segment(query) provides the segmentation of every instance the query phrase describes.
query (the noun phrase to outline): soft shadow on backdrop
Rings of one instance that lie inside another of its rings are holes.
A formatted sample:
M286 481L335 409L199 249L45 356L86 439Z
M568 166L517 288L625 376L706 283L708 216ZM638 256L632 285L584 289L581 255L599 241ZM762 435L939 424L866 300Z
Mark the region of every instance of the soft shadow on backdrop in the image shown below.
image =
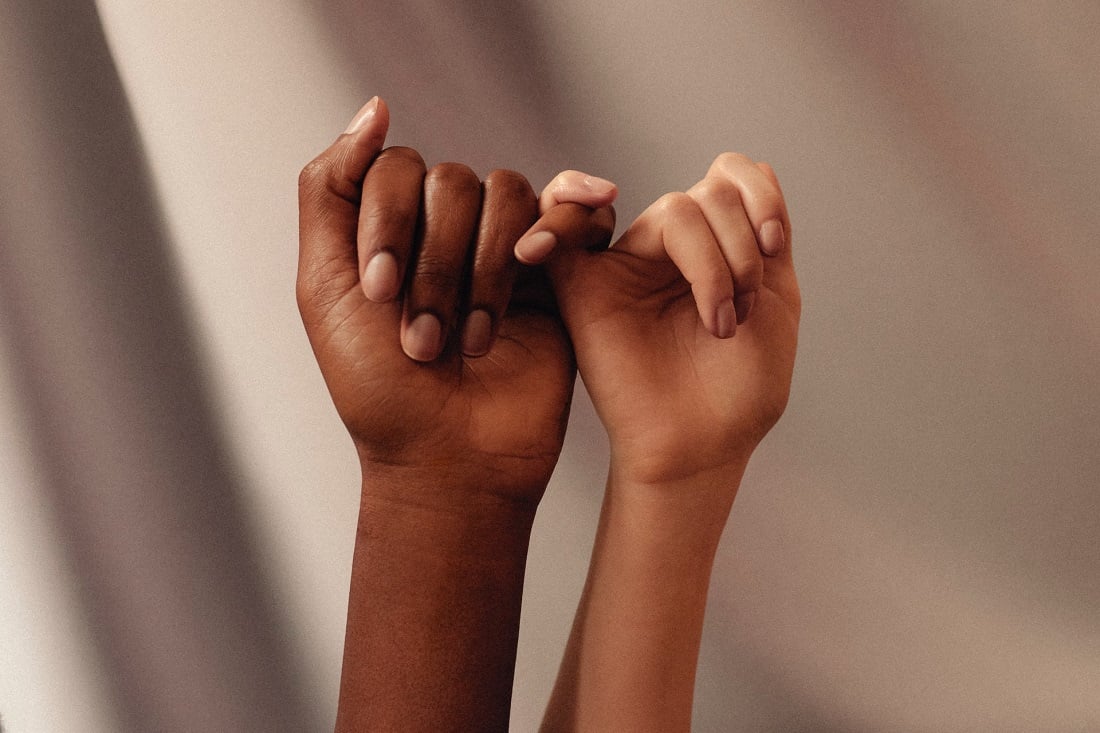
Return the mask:
M296 173L373 93L390 102L394 142L418 147L428 161L521 169L538 188L560 168L582 168L620 183L620 222L665 191L689 186L718 152L736 149L775 165L789 198L806 311L789 412L753 459L715 567L694 720L697 731L1061 732L1100 729L1100 504L1098 452L1100 101L1096 95L1100 10L1092 3L849 3L810 9L801 3L524 3L415 0L390 11L375 3L280 0L152 6L134 1L0 0L0 421L0 715L10 731L300 731L332 728L358 486L357 465L301 334L293 298ZM601 430L581 389L565 451L537 523L528 574L513 714L515 731L534 730L549 691L587 563L606 461Z

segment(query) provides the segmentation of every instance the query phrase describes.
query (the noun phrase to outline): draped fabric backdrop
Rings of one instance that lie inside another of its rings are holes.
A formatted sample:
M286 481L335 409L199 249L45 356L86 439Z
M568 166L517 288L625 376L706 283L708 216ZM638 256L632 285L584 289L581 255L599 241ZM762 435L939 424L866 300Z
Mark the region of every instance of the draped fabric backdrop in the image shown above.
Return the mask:
M806 312L789 412L759 450L742 485L714 573L694 715L697 731L1017 733L1100 731L1100 151L1100 4L1080 2L634 2L410 2L0 0L0 718L7 733L294 732L332 729L360 478L354 455L314 364L294 306L297 170L335 138L365 99L380 93L392 107L392 143L415 146L430 163L458 159L480 172L515 167L539 187L561 168L580 168L619 182L621 223L665 191L689 187L718 153L734 149L774 164L788 196ZM586 569L606 466L606 442L583 389L578 389L567 445L536 525L529 564L513 709L514 730L534 731L551 686Z

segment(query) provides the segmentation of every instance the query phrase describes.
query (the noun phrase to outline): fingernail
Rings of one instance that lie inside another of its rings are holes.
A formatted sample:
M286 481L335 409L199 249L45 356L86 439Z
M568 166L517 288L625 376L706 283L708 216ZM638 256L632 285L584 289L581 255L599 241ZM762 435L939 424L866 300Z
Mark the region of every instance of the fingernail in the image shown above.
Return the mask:
M441 325L437 317L429 313L422 313L409 324L402 335L402 346L405 353L412 359L423 362L430 361L439 355L442 346L441 341Z
M748 318L756 299L756 291L736 296L734 300L734 305L737 315L736 321L738 325L742 324Z
M781 253L785 245L785 236L783 227L780 221L773 219L763 223L760 232L761 243L761 248L766 255L775 256Z
M362 286L367 299L379 303L391 301L397 295L399 288L397 261L391 252L384 250L379 250L368 261L362 277Z
M736 323L737 319L733 299L731 298L721 301L718 305L716 311L716 335L718 338L725 339L733 336L736 329Z
M609 193L616 189L616 185L611 181L601 178L593 176L585 176L583 183L588 189L595 193L602 194Z
M353 134L363 127L374 115L377 109L379 96L373 97L359 110L346 129L344 134Z
M464 355L473 356L481 356L489 351L492 325L491 317L487 311L479 309L470 313L466 319L462 339L462 347Z
M522 262L526 264L537 264L547 257L557 244L556 236L551 232L543 230L522 238L515 247L515 256Z

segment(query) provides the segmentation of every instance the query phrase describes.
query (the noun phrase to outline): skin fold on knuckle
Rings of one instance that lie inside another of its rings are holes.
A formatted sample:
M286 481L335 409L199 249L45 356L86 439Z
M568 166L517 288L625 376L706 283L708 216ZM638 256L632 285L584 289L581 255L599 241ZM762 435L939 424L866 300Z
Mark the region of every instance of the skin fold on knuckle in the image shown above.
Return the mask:
M761 221L766 221L775 219L781 222L785 222L783 197L777 192L773 190L761 191L751 191L751 196L754 207L758 212L758 216Z
M462 278L461 269L456 269L455 263L447 259L425 254L418 259L414 272L414 286L416 295L431 296L435 294L454 293L458 291Z
M384 149L375 160L372 168L384 170L389 167L396 166L411 166L424 170L426 166L422 157L415 149L402 146L395 146Z
M425 197L430 197L446 193L472 198L480 196L481 184L475 173L468 166L458 163L442 163L434 166L427 172L424 182Z
M738 293L742 294L759 289L763 279L763 259L759 256L748 255L735 259L730 263L730 268L737 286Z
M705 273L695 278L692 283L692 289L706 305L714 304L734 296L734 288L732 280L728 271L724 267L720 270L710 269Z
M662 195L655 203L653 208L654 214L662 221L675 221L694 216L698 214L699 210L697 203L687 193L679 192L672 192Z
M729 210L741 207L742 203L740 192L734 184L727 180L711 176L706 178L694 187L691 192L693 197L704 210L710 209L719 210Z
M502 292L503 286L510 281L513 271L513 259L511 250L505 241L504 246L496 246L478 247L475 253L472 268L471 300L478 302L497 299L498 293ZM471 307L476 307L477 303L472 302Z
M362 214L363 220L362 231L373 232L394 228L404 231L411 231L415 226L419 211L419 201L405 201L394 199L374 202L364 206ZM396 244L392 242L383 242L367 242L368 245L381 247Z
M722 171L728 174L732 174L736 171L745 167L754 165L753 161L747 156L741 153L732 151L728 151L722 153L716 157L712 167Z
M305 165L300 172L298 182L299 198L302 203L312 203L330 187L328 181L333 177L333 162L329 157L319 156Z
M547 189L552 192L557 200L561 200L569 195L574 190L582 187L585 176L582 172L571 169L562 172L557 175L549 185Z
M528 180L521 174L515 171L504 169L499 169L493 171L486 176L484 184L487 199L494 199L498 197L507 201L523 201L531 204L535 203L535 194Z

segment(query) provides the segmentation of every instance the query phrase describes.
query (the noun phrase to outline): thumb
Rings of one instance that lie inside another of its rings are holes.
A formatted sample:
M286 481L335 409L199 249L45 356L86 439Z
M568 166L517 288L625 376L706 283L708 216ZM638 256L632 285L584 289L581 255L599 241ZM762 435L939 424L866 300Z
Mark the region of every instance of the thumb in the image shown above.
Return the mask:
M372 162L383 147L389 124L389 109L379 97L373 97L355 116L343 134L328 148L303 168L299 177L299 259L297 289L299 308L307 320L358 282L356 236L363 179Z

